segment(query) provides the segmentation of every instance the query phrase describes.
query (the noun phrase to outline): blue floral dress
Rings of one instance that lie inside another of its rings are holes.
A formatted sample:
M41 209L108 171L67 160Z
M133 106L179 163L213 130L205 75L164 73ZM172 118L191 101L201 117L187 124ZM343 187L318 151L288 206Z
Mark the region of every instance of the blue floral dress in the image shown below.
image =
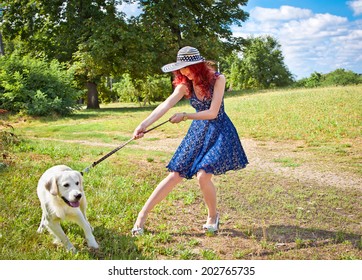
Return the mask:
M192 121L190 128L167 166L168 170L178 172L183 178L191 179L198 171L202 169L207 172L215 175L222 174L230 170L235 170L245 168L248 163L248 160L242 146L238 135L236 129L224 110L224 100L222 103L217 118L210 120L196 120ZM193 89L190 99L190 104L197 112L209 109L211 104L212 98L201 101L197 97ZM211 97L213 93L213 86L211 89Z

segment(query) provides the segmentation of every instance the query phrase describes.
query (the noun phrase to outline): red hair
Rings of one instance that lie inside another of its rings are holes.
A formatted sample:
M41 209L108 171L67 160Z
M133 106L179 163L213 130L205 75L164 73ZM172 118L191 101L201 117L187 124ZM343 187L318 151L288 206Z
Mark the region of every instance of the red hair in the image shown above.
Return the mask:
M208 62L199 63L192 65L188 66L189 70L194 74L194 84L200 88L201 90L200 94L202 98L211 99L210 88L214 85L216 78L215 71ZM180 84L186 85L187 89L187 95L185 96L188 100L191 96L192 90L193 88L192 81L185 76L181 74L179 70L173 72L174 74L174 79L173 84L175 87Z

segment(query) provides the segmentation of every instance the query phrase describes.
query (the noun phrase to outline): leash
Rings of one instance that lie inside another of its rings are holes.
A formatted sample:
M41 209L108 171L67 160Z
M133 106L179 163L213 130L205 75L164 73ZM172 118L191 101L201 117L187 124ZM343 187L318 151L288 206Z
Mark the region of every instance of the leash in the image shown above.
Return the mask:
M83 176L85 174L83 173L87 173L91 170L90 169L94 167L112 155L124 147L135 139L133 136L132 138L127 141L110 152L98 160L94 162L89 166L82 171L80 172ZM169 119L165 121L143 132L145 134L165 124L171 120Z

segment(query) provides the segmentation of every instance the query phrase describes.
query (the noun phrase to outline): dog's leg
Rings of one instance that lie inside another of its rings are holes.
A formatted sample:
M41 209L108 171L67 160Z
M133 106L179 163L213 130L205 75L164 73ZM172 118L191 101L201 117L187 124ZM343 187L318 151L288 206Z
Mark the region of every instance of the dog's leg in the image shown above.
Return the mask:
M88 221L84 216L83 213L79 213L79 215L78 215L73 219L72 220L76 223L83 229L88 246L95 249L98 249L99 247L98 243L96 241L94 236L92 232L92 229L89 222Z
M40 224L37 230L38 233L42 233L45 226L45 214L43 210L42 215L42 216Z
M80 203L80 207L81 213L82 213L84 218L89 225L89 228L90 226L92 232L94 231L93 227L91 225L88 220L86 215L86 211L87 203L85 195L84 195Z
M61 226L59 221L47 221L46 225L50 233L54 235L58 241L59 239L64 246L65 246L68 251L76 252L76 250L72 243L71 243L66 235L63 230Z

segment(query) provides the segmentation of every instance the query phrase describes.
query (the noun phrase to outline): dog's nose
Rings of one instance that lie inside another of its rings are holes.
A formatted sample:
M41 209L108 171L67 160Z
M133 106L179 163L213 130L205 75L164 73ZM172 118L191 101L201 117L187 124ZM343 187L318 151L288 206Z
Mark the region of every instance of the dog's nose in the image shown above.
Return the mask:
M82 194L80 193L78 194L74 197L78 200L80 200L82 196Z

